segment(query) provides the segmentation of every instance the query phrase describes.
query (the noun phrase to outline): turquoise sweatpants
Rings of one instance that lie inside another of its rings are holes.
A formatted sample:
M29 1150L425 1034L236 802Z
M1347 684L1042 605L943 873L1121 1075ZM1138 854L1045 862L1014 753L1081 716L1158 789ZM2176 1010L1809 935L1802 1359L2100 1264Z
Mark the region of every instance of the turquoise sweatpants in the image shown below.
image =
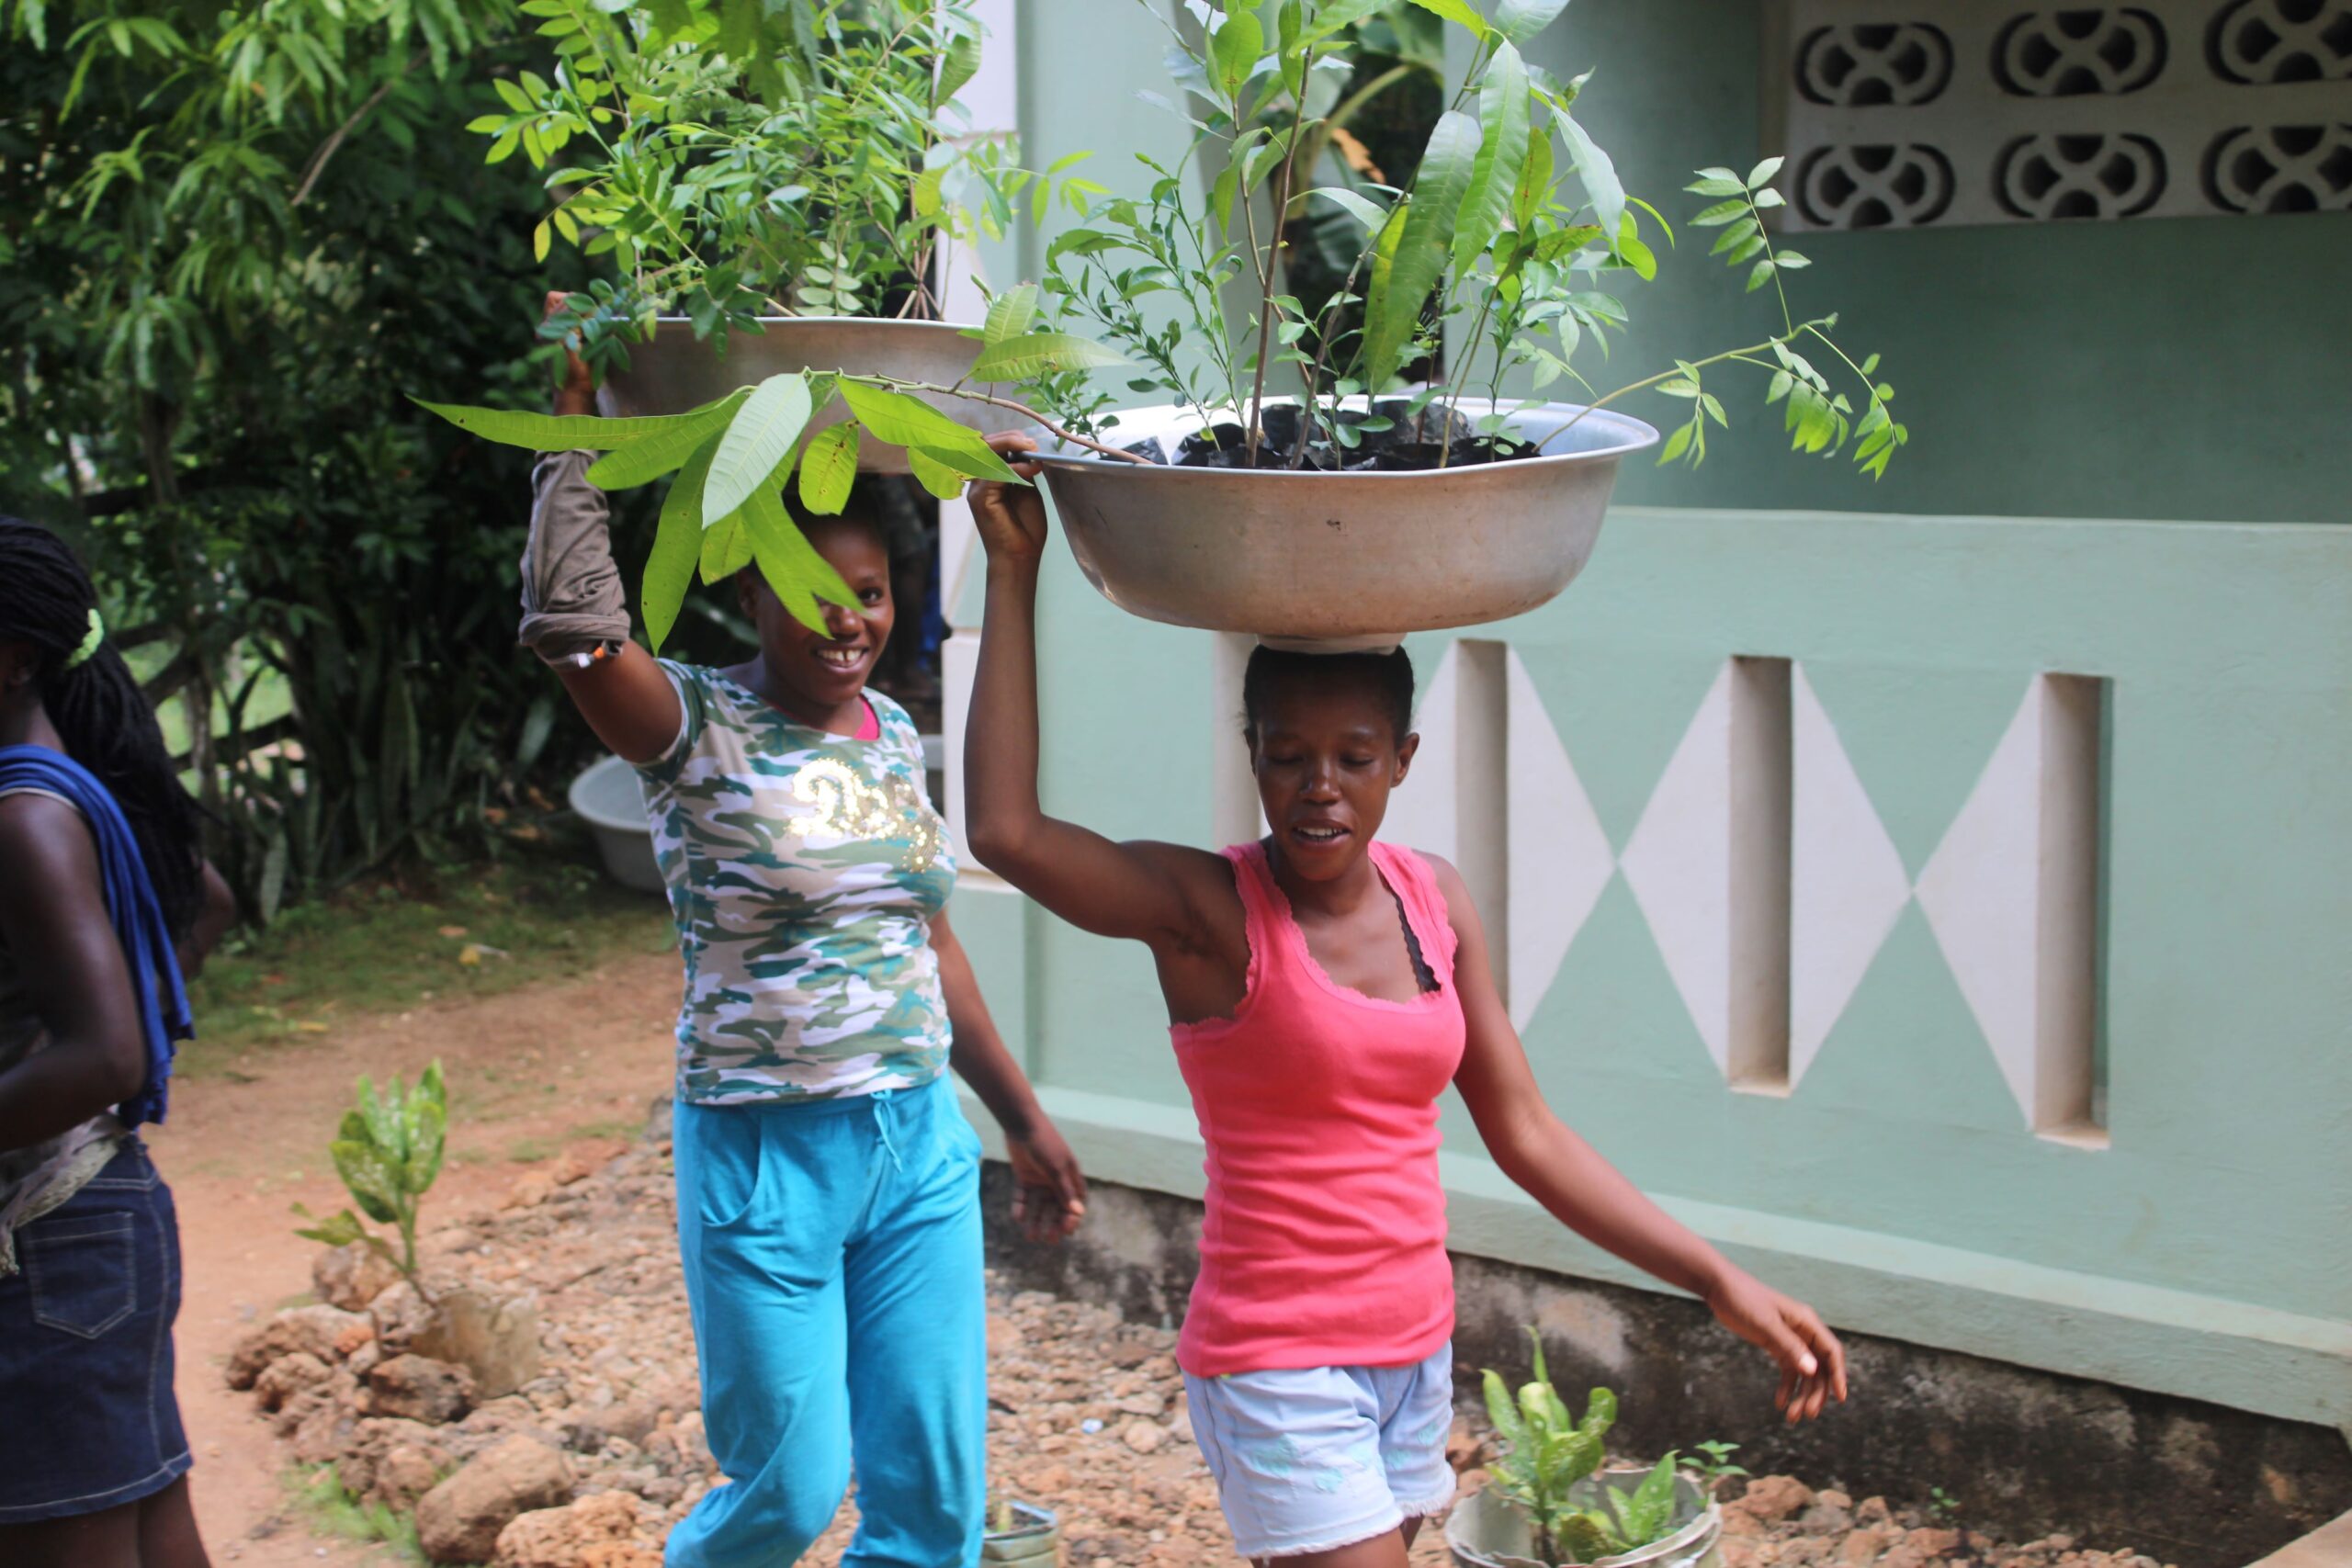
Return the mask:
M681 1249L699 1359L707 1438L729 1483L712 1489L670 1535L666 1568L789 1568L834 1517L854 1464L861 1521L842 1568L965 1568L978 1560L985 1505L985 1307L978 1176L979 1145L944 1077L921 1089L830 1100L676 1108L674 1148Z

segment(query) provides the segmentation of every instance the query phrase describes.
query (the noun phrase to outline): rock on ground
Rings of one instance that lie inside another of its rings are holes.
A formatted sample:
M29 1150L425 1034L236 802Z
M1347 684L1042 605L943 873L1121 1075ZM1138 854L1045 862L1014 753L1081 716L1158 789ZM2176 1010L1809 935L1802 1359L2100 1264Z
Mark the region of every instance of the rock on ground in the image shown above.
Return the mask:
M428 1559L438 1563L478 1563L492 1557L503 1530L522 1513L560 1506L572 1499L572 1474L561 1452L532 1438L516 1434L481 1452L420 1498L415 1511L419 1540Z

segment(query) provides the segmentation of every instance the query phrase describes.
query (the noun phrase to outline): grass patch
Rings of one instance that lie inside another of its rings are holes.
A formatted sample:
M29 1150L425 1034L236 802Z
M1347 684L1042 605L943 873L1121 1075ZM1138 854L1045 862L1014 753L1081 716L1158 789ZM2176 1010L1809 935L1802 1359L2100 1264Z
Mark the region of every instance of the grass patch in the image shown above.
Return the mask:
M317 1531L348 1540L386 1544L400 1561L430 1567L430 1562L422 1548L413 1518L383 1504L357 1499L343 1487L336 1467L329 1463L308 1471L291 1471L286 1479L300 1515Z
M494 996L532 983L590 974L613 956L670 950L675 937L662 902L616 886L587 867L568 863L469 866L424 877L385 877L289 910L266 930L234 932L190 989L199 1038L183 1048L176 1071L198 1077L235 1077L235 1060L255 1047L290 1047L358 1016L404 1010L442 998Z

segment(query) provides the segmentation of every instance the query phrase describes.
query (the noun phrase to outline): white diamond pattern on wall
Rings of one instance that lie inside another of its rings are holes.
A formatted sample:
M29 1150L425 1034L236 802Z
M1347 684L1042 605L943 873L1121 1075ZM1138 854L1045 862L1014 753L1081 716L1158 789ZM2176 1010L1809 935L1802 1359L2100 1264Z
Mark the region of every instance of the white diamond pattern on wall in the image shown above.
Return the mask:
M2064 676L2034 676L1975 785L1915 885L1801 662L1791 680L1788 1086L1801 1082L1915 897L2028 1126L2063 1137L2081 1132L2089 1118L2088 998L2095 886L2098 682ZM1738 682L1728 660L1684 730L1621 855L1615 855L1538 689L1514 650L1508 660L1509 1002L1517 1026L1530 1023L1615 871L1621 869L1674 985L1716 1067L1731 1078L1736 1001L1733 885ZM1417 724L1424 740L1414 789L1400 795L1385 836L1446 854L1458 840L1453 655L1442 660Z

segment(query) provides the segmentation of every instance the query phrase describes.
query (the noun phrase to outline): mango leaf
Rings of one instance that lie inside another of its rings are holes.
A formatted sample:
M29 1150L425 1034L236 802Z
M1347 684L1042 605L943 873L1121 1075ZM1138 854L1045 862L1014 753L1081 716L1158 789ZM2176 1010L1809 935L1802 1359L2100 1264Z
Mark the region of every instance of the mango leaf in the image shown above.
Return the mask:
M732 576L752 561L752 548L739 512L703 530L699 562L702 580L706 583L716 583Z
M369 1145L339 1138L330 1143L330 1155L340 1177L363 1213L369 1218L384 1224L397 1223L399 1203L401 1195L395 1174L380 1151Z
M971 476L1024 484L978 434L913 397L844 379L840 389L856 420L877 440L907 447L926 447L937 455L954 453Z
M1530 132L1528 80L1519 51L1507 41L1498 44L1481 84L1479 114L1482 134L1466 191L1460 204L1453 243L1453 262L1457 273L1466 272L1510 220L1518 181L1528 154Z
M1415 177L1411 198L1403 208L1402 230L1385 268L1376 252L1374 271L1367 294L1363 379L1368 387L1379 389L1396 371L1417 329L1424 303L1445 269L1455 220L1472 175L1481 138L1477 121L1461 111L1448 111L1437 121Z
M838 515L851 494L855 476L861 433L857 424L846 422L825 428L811 438L801 455L797 474L798 498L803 508L815 515Z
M364 1139L390 1157L398 1157L401 1152L401 1132L394 1104L401 1091L401 1080L396 1077L380 1095L368 1077L363 1075L357 1081L357 1110L367 1132ZM350 1119L347 1112L344 1136L351 1138Z
M855 594L841 578L837 570L815 550L786 513L778 489L765 486L751 497L741 514L742 534L763 578L790 615L820 635L830 635L819 599L863 610Z
M1485 19L1464 0L1411 0L1412 4L1446 20L1453 22L1470 31L1474 37L1483 40L1488 36L1489 28Z
M655 540L648 558L641 584L641 609L652 650L658 653L673 627L693 581L707 536L701 524L701 500L710 463L717 451L718 436L712 435L686 461L673 481L661 511Z
M1598 221L1604 234L1612 235L1619 233L1626 202L1623 187L1611 159L1573 118L1563 114L1557 120L1562 136L1596 212Z
M608 491L634 488L677 469L725 425L750 393L747 389L739 390L704 412L688 416L684 421L613 450L588 468L587 480Z
M1580 1432L1597 1439L1604 1438L1617 1419L1618 1403L1613 1392L1604 1387L1589 1391L1586 1412L1579 1425Z
M1039 333L996 343L978 356L969 377L976 381L1024 381L1043 375L1127 365L1128 361L1117 352L1081 337L1063 333Z
M1253 72L1265 46L1262 26L1252 10L1235 7L1211 37L1210 51L1215 80L1227 99L1235 99Z
M554 416L521 412L440 403L412 398L413 401L481 439L538 451L612 450L696 417L701 409L683 414L610 420L592 415Z
M992 346L1026 333L1035 316L1038 290L1035 283L1025 283L998 294L991 302L983 327L982 338L985 345Z
M1516 181L1512 199L1513 219L1518 227L1524 230L1551 197L1555 163L1551 137L1547 130L1531 134L1525 157Z
M965 483L963 476L949 463L933 457L922 447L909 448L908 455L911 474L929 494L939 500L955 500L963 493Z
M1369 233L1378 235L1387 220L1388 210L1355 191L1339 186L1320 186L1304 192L1293 199L1293 209L1301 209L1313 198L1321 197L1363 223Z
M702 519L706 528L741 507L753 493L767 486L778 468L788 462L812 412L812 400L806 373L788 373L769 377L756 387L737 411L712 459L702 499Z
M1569 0L1501 0L1494 17L1494 28L1513 44L1522 43L1546 28L1564 12Z
M1313 25L1306 28L1302 37L1303 43L1315 43L1385 9L1392 0L1329 0L1317 8Z

